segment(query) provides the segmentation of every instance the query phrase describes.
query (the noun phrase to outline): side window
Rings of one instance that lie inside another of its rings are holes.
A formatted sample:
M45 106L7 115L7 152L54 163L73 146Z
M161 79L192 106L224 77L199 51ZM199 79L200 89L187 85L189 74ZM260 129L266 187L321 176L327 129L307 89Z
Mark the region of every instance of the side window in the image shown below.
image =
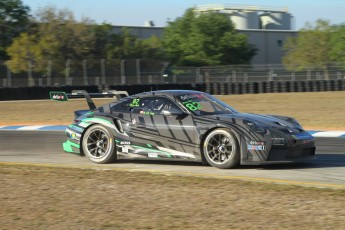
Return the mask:
M132 113L142 114L147 115L153 115L174 114L181 114L182 112L173 102L166 98L162 97L146 97L148 98L134 99L133 100L131 104L131 109Z
M123 101L115 104L116 105L111 106L111 110L115 112L130 112L130 107L131 99L129 100L127 99Z
M139 98L133 99L131 103L130 102L131 112L133 113L147 115L153 115L155 114L153 109L155 101L154 98L150 97L148 98Z

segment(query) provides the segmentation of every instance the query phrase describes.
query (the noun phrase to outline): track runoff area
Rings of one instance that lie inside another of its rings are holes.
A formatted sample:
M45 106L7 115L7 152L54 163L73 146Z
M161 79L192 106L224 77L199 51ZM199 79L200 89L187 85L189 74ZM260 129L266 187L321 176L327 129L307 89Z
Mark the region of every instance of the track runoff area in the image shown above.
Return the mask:
M328 132L323 132L326 137L319 137L321 132L314 132L313 134L316 138L317 151L315 160L301 163L258 166L242 166L238 169L226 170L220 170L213 167L204 166L199 163L181 162L147 161L123 161L120 163L102 165L93 163L86 158L72 154L64 153L61 146L66 137L64 131L66 126L2 126L0 129L0 146L2 146L0 153L0 164L21 165L29 165L55 167L65 167L80 168L102 170L116 170L135 171L186 176L207 177L211 178L228 179L294 185L316 187L339 189L345 189L345 178L343 177L345 170L345 150L344 132L336 132L332 134Z

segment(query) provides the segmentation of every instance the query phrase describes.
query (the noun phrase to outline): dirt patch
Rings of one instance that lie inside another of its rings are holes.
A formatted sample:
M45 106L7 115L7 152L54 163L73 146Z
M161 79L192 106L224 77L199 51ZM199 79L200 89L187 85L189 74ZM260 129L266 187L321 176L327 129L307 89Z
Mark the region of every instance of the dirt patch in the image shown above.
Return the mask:
M2 229L154 229L339 229L345 226L345 190L334 190L254 183L228 180L156 175L147 173L114 171L103 171L76 169L0 165L0 176L1 180L0 193L1 206L0 213L0 225Z

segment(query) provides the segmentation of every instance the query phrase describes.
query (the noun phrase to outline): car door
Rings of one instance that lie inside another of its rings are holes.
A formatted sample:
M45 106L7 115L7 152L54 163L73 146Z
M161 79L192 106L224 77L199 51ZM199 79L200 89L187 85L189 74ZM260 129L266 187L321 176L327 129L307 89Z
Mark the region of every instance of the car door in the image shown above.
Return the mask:
M198 148L196 138L196 128L194 124L192 116L183 112L172 100L164 97L157 97L138 98L133 105L133 109L131 111L131 118L132 142L137 144L142 148L146 148L147 151L154 149L162 152L162 154L153 153L147 153L148 157L162 157L191 159L198 159Z

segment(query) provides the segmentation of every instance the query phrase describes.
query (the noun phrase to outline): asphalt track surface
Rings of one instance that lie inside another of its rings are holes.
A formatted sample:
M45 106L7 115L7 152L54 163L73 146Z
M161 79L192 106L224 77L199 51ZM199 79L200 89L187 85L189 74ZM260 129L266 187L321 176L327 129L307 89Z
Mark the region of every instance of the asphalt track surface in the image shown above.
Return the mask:
M223 170L208 166L201 165L200 163L180 162L156 161L128 161L123 160L113 164L101 165L90 162L87 158L72 154L62 152L62 144L66 139L64 132L58 131L0 131L0 164L20 165L38 165L58 167L68 167L113 170L140 171L172 175L193 176L198 176L215 178L236 179L250 181L260 181L264 182L317 187L325 187L339 189L345 189L345 138L317 138L317 146L316 159L311 161L300 163L259 166L242 166L235 169Z

